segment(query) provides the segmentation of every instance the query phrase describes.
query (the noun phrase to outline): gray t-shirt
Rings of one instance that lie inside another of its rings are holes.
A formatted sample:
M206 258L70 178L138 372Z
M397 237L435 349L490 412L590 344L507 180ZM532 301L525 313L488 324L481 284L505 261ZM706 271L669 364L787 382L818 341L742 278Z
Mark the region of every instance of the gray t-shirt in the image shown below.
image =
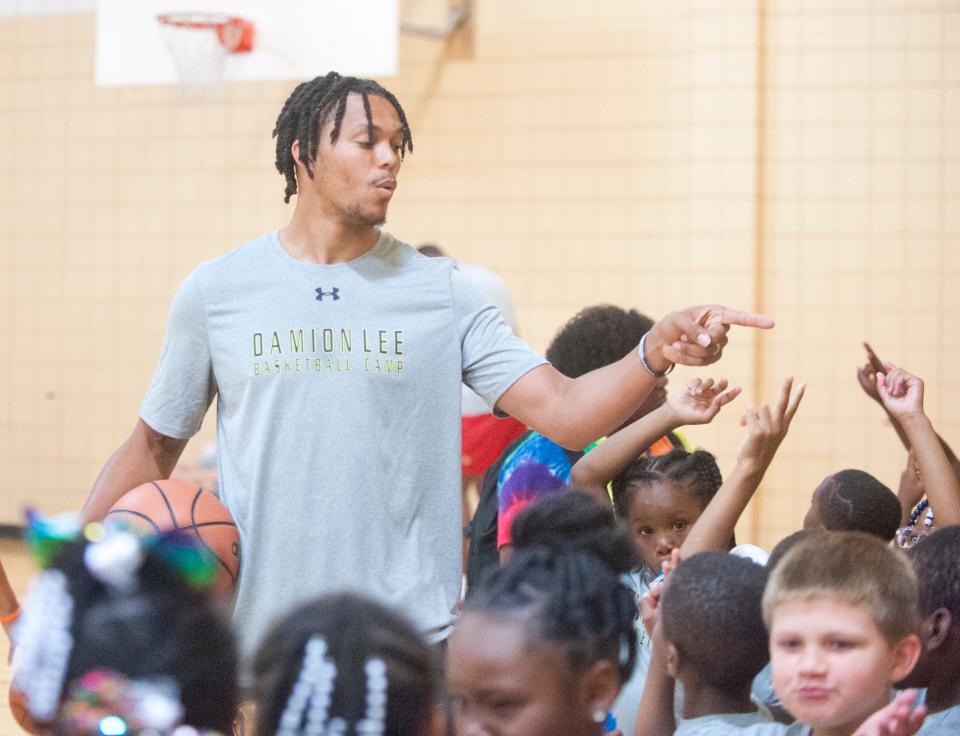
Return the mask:
M917 736L943 736L960 734L960 706L954 706L954 707L935 713L928 715L925 719L921 729L917 732Z
M736 729L730 729L726 732L733 736L811 736L812 732L812 728L805 724L799 722L795 722L789 725L777 723L767 723L754 725Z
M461 379L492 406L519 377L545 362L511 332L498 313L462 277L448 258L428 258L383 232L372 250L347 264L321 265L298 261L285 252L273 232L193 270L173 300L160 361L139 413L156 432L183 439L196 434L213 397L217 396L217 437L221 495L239 527L242 561L234 612L244 654L249 654L273 619L295 604L329 591L358 590L401 608L427 632L438 638L451 623L460 588L460 423Z
M713 714L701 717L681 720L674 732L674 736L726 736L737 729L748 727L757 724L767 724L772 722L772 717L769 711L761 705L753 713L735 713Z

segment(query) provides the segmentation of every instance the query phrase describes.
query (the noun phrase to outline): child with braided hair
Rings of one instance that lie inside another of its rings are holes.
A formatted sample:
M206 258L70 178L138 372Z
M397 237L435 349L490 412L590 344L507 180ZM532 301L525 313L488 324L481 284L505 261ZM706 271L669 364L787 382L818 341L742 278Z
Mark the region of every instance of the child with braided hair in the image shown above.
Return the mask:
M100 736L108 733L157 736L231 733L236 709L236 657L233 634L210 596L209 587L216 575L216 561L190 538L176 533L140 538L119 527L91 524L82 529L72 518L45 520L32 515L26 536L42 569L32 583L13 634L18 656L12 685L27 709L26 722L57 736Z
M405 618L387 607L355 594L328 595L299 606L278 621L260 645L253 665L258 736L300 736L307 733L335 736L439 736L445 731L441 714L435 710L436 668L433 651Z
M465 604L465 609L450 640L448 663L448 686L457 734L495 733L499 736L598 736L603 732L609 708L632 669L637 649L633 628L635 606L631 592L618 580L617 572L624 572L618 559L601 560L603 545L592 546L590 552L566 546L535 545L516 549L503 567L492 569Z

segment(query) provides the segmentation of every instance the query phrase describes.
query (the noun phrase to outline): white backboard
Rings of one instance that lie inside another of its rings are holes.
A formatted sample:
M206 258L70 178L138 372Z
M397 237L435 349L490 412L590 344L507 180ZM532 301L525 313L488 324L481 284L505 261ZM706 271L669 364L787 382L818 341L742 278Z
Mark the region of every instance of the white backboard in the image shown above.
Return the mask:
M170 52L164 43L156 15L168 12L216 12L253 20L256 32L253 52L228 55L224 75L226 80L309 79L332 70L348 75L372 77L392 76L397 70L398 22L398 0L174 0L96 0L96 84L101 85L160 85L177 83L178 77Z

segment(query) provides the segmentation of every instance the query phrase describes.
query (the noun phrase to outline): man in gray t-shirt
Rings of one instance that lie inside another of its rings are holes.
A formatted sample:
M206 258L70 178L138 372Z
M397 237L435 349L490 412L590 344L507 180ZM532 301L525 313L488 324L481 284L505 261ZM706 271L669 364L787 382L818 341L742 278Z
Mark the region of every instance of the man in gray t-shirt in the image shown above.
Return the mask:
M331 590L359 590L399 606L436 640L448 633L459 591L459 419L461 379L498 411L515 417L563 445L579 448L623 423L671 364L706 365L720 358L730 324L770 328L770 319L707 305L669 314L646 335L637 354L575 380L562 376L512 334L493 306L486 303L447 259L428 259L381 230L404 153L413 150L410 130L398 101L377 83L331 73L296 87L277 120L277 167L286 179L286 199L298 195L291 223L196 269L184 282L172 303L162 355L133 433L102 470L83 512L86 519L100 519L125 490L168 475L216 396L220 492L239 526L243 560L234 613L244 652L248 654L272 619L295 603Z

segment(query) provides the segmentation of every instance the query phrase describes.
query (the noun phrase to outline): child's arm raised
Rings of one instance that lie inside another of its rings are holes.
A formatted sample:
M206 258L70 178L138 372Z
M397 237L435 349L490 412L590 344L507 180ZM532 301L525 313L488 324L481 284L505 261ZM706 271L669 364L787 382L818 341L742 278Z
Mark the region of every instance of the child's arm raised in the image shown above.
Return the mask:
M924 385L922 379L886 362L887 375L877 374L877 389L885 408L897 419L907 436L917 461L928 500L933 508L935 521L938 527L960 524L960 484L933 426L923 409Z
M665 580L643 596L641 603L641 614L644 625L652 641L652 652L641 702L639 706L633 736L670 736L677 729L674 714L675 687L677 681L669 674L668 657L668 644L663 634L660 612L661 596L669 578L670 571L680 563L681 557L679 550L672 550L670 561L663 565Z
M681 547L681 554L684 559L702 551L726 549L737 522L759 485L777 450L785 437L805 391L805 384L794 385L792 376L784 381L779 404L773 412L766 404L758 408L748 406L740 423L747 427L747 435L740 448L736 465L689 532Z
M733 400L742 391L738 386L726 391L728 384L725 378L717 381L694 379L662 406L617 432L580 459L571 469L570 486L589 493L599 499L608 500L606 484L618 475L648 447L658 439L680 426L709 423L719 412L722 406Z

